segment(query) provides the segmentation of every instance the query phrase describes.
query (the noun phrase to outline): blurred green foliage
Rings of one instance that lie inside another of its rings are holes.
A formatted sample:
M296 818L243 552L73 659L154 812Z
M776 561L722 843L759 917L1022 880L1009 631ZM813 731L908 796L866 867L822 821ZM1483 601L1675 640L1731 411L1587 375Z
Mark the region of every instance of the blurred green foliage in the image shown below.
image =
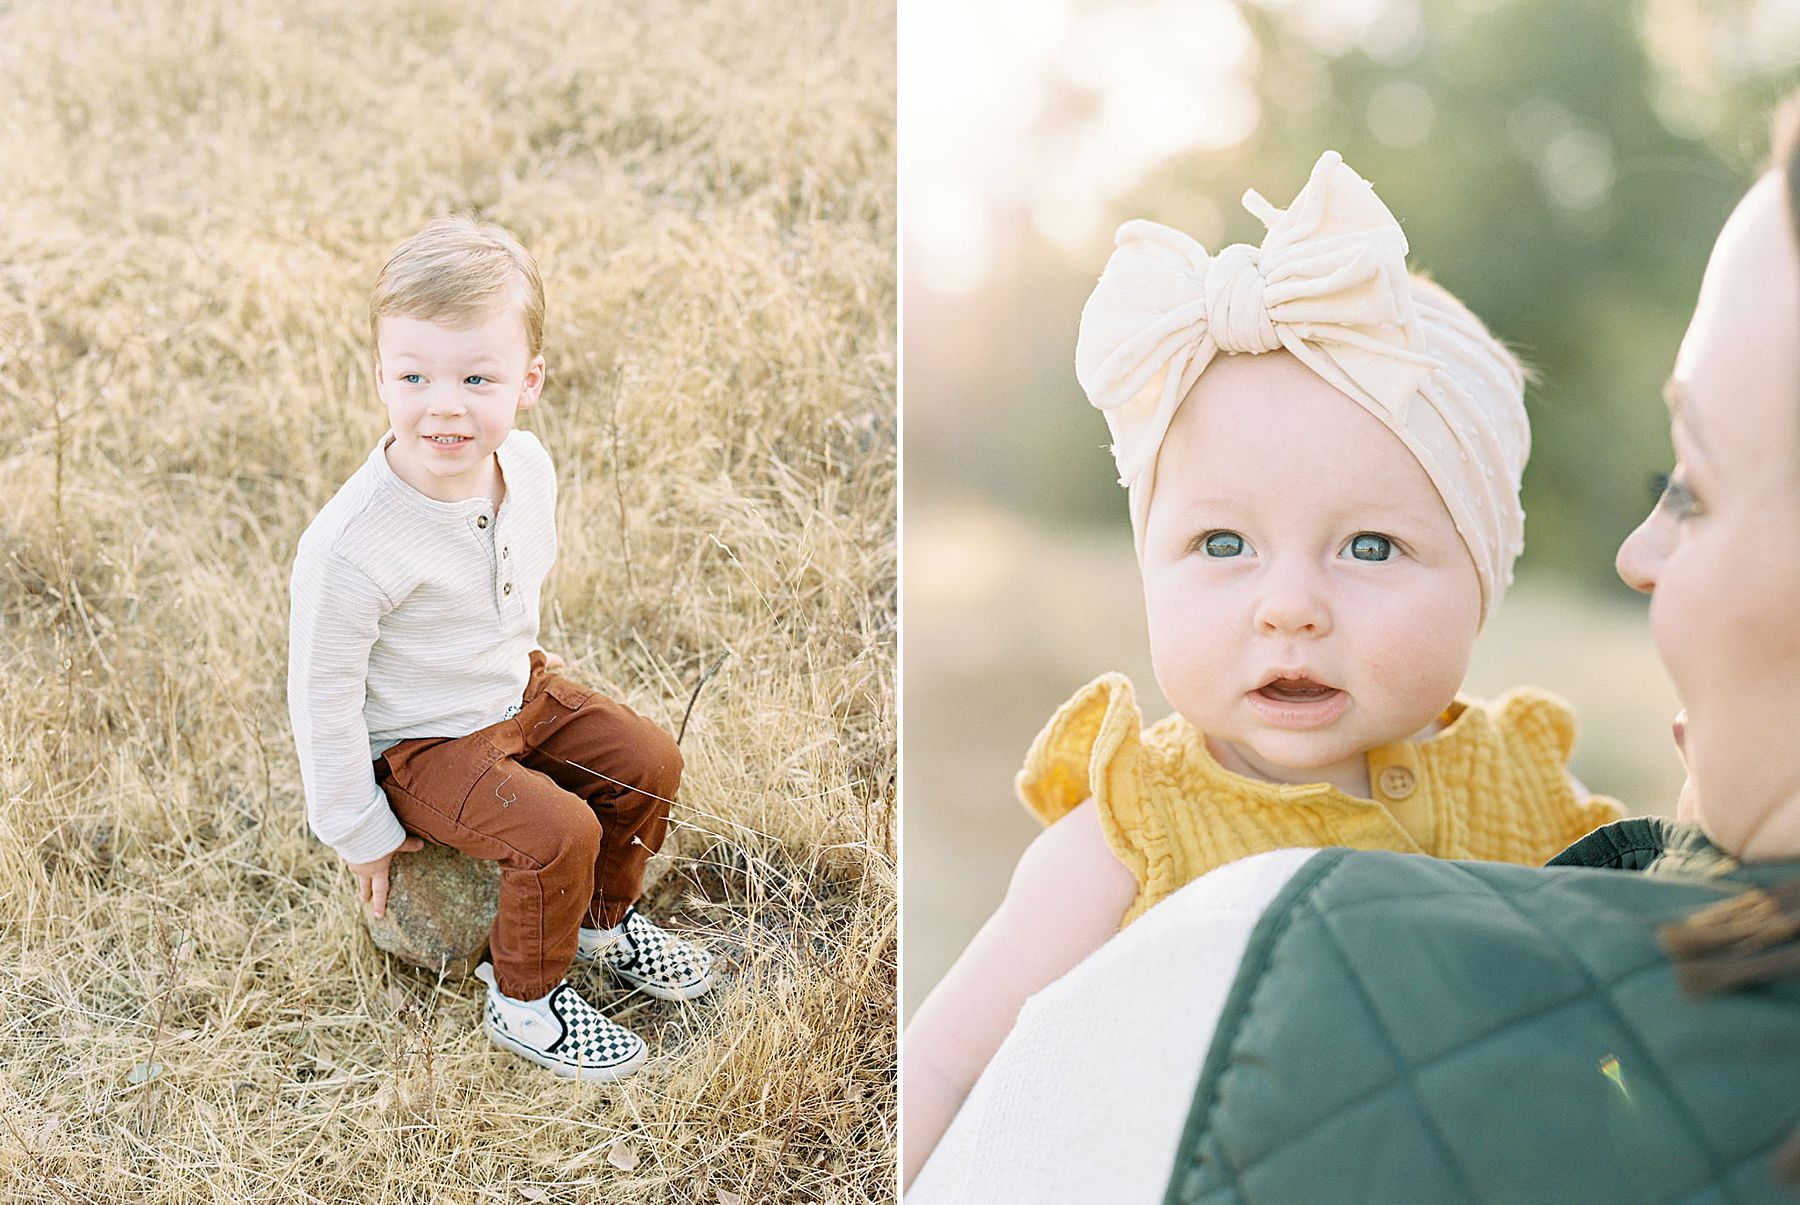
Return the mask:
M909 506L972 493L1053 524L1125 523L1124 495L1112 481L1103 420L1085 405L1072 376L1073 335L1080 307L1106 255L1112 221L1140 215L1193 231L1207 244L1261 240L1261 227L1237 202L1250 186L1287 205L1321 150L1334 147L1373 184L1407 231L1412 263L1456 293L1536 371L1528 397L1535 443L1525 482L1528 548L1520 572L1558 574L1599 589L1622 589L1610 570L1614 550L1648 505L1648 478L1671 460L1661 395L1716 232L1766 155L1768 107L1800 80L1794 59L1757 40L1770 6L1677 0L1532 0L1494 5L1458 0L1402 1L1403 33L1329 54L1305 28L1318 5L1241 6L1259 47L1252 74L1261 116L1251 137L1228 150L1167 159L1118 202L1089 247L1048 244L1020 217L1010 223L989 284L970 295L939 297L909 281L907 300L907 466ZM1223 238L1213 243L1202 228L1223 216ZM1079 112L1079 98L1060 97L1058 109Z

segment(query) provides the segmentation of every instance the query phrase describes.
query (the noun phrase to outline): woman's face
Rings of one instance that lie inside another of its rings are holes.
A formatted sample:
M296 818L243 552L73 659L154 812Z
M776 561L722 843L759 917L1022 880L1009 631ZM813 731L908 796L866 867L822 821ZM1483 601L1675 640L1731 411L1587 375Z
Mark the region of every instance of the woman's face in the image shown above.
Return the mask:
M1668 491L1618 551L1617 569L1628 585L1650 593L1654 639L1685 707L1685 725L1676 729L1691 776L1683 806L1721 847L1750 862L1800 856L1800 261L1789 222L1785 184L1773 173L1756 184L1733 213L1714 248L1668 390L1676 462Z

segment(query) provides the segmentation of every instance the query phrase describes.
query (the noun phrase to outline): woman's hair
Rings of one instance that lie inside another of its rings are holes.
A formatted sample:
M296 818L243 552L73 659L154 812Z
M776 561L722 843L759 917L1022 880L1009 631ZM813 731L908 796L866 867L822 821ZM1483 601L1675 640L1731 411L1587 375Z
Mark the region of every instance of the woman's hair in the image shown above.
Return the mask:
M1693 912L1685 918L1659 927L1658 939L1674 965L1677 982L1688 996L1702 996L1737 990L1754 990L1757 986L1800 975L1800 877L1766 888L1755 888ZM1798 1126L1775 1152L1773 1169L1777 1178L1800 1184L1800 1130Z

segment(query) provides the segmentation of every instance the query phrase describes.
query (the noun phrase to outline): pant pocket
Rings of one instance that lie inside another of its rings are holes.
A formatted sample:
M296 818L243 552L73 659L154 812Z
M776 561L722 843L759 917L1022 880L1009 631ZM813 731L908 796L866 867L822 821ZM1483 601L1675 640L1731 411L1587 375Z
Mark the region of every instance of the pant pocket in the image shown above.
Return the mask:
M391 783L405 792L420 805L453 822L460 822L472 793L482 780L505 755L504 751L478 735L448 741L408 753L396 764L390 761Z
M579 709L595 696L595 691L580 686L562 677L552 675L546 678L545 691L561 705L571 710Z

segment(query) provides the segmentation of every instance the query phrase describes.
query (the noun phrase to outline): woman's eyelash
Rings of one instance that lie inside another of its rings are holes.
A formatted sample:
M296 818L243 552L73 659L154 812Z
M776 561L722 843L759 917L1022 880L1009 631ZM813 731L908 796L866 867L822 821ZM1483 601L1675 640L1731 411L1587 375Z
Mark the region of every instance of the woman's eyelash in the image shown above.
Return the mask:
M1653 507L1667 507L1677 518L1690 516L1699 512L1698 501L1689 489L1678 479L1671 474L1658 472L1652 475L1652 484L1654 491Z

